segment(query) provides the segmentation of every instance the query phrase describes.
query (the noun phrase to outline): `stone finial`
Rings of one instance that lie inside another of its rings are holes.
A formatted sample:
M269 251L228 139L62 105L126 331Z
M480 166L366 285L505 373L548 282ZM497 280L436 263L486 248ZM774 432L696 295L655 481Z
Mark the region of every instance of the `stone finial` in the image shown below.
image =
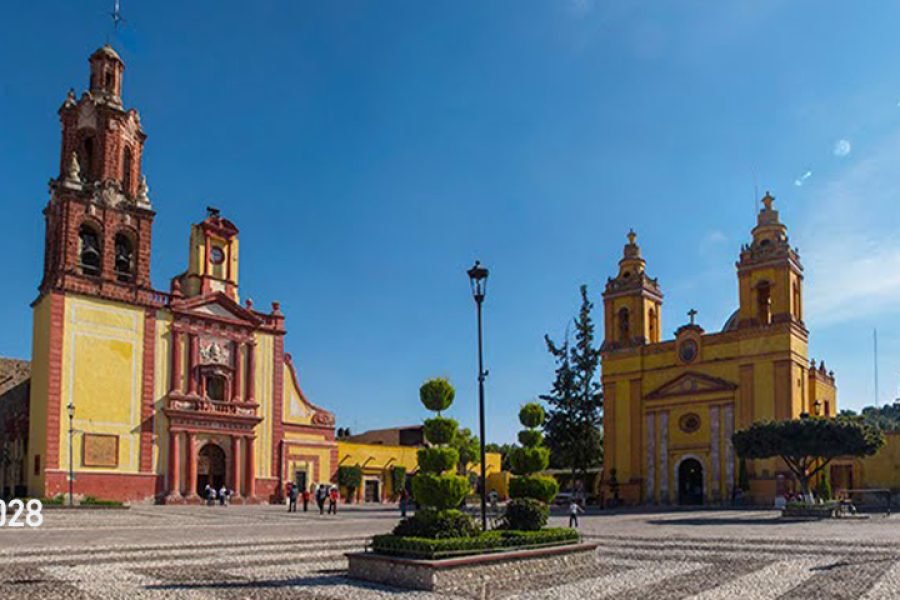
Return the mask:
M275 315L280 315L282 314L280 308L280 302L276 301L272 301L272 314Z
M64 104L66 107L70 107L75 106L77 102L76 97L75 90L72 88L70 88L67 93L67 96Z
M627 234L627 238L630 245L634 245L636 240L637 236L635 232L632 227Z
M171 295L176 298L180 298L183 297L181 280L177 277L172 279L171 286Z
M149 187L147 183L146 175L142 175L141 180L138 187L137 202L138 205L141 206L149 207L151 204L149 196Z
M245 301L246 308L249 310L252 310L254 305L253 302L252 298L248 297Z
M774 201L774 197L772 196L768 190L767 190L765 195L762 200L763 205L767 211L772 210L772 206Z
M82 186L80 171L80 166L76 152L72 152L66 174L63 182L63 186L74 189L80 189Z

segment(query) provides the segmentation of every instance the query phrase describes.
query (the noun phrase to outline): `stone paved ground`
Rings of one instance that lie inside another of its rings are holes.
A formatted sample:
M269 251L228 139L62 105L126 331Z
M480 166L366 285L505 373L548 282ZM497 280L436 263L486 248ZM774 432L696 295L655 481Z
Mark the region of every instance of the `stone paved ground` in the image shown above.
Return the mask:
M396 511L352 508L335 517L286 513L282 507L140 507L125 511L45 511L46 524L38 530L0 528L0 598L105 598L276 599L280 598L430 600L438 595L365 585L346 579L344 552L360 549L367 536L389 530L398 517ZM583 517L581 530L587 539L599 543L596 567L507 597L530 599L592 598L693 599L712 600L736 598L755 600L783 598L850 599L900 599L900 518L876 518L861 522L783 523L772 512L698 511L690 512L602 514ZM559 516L552 524L565 524Z

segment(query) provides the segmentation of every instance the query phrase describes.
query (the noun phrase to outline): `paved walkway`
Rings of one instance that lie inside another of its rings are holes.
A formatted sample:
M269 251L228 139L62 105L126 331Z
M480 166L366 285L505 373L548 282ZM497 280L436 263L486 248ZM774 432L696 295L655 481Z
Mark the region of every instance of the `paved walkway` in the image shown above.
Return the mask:
M438 595L365 585L346 579L344 552L359 549L369 535L391 529L398 516L396 511L353 507L331 517L310 513L288 514L283 507L145 507L122 511L46 511L46 524L39 530L0 528L0 598L151 598L276 599L280 598L437 600ZM782 523L770 512L703 511L684 513L590 515L582 518L582 534L599 544L596 567L566 581L555 581L514 597L526 599L597 598L691 598L700 600L801 598L877 600L900 597L900 517L856 522ZM554 517L552 525L560 524L562 517Z

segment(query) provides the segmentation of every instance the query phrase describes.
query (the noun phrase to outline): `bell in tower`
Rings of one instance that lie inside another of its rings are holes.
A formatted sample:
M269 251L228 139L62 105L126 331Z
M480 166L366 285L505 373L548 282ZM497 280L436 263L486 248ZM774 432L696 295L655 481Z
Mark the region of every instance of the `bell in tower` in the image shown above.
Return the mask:
M91 69L89 92L96 98L104 100L112 105L122 106L121 95L122 78L124 71L124 63L112 47L107 44L100 48L92 54L89 60Z

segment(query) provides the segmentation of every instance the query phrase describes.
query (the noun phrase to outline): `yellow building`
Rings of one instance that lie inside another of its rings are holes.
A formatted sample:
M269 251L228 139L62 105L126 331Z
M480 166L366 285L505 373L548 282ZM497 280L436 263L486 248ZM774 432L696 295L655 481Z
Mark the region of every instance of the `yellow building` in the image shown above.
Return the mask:
M812 364L808 356L808 332L803 320L803 270L796 250L790 246L786 229L773 205L773 197L767 193L749 244L743 246L737 264L738 308L720 331L707 333L695 320L695 311L691 311L689 322L676 330L674 339L662 339L662 290L657 280L649 277L634 232L629 234L617 275L609 279L604 294L605 340L602 349L602 380L605 397L604 418L604 479L607 497L615 492L624 503L697 504L731 501L737 481L738 463L730 440L733 432L756 421L798 418L802 414L836 415L837 410L834 374ZM770 502L782 486L788 471L773 460L748 462L751 494L756 502Z
M268 310L257 310L249 299L241 305L238 293L239 253L238 228L215 209L190 229L187 271L173 278L168 291L157 291L150 282L152 227L155 215L141 166L145 135L138 112L122 104L123 60L107 45L90 56L90 88L78 98L72 90L59 110L63 143L58 176L51 181L51 197L45 208L46 238L43 277L33 308L33 345L28 429L27 484L30 495L51 496L68 491L70 469L75 472L74 494L133 501L197 502L207 486L230 488L236 501L254 502L279 499L286 481L325 481L333 479L337 461L333 414L310 403L300 389L290 355L285 352L285 318L275 301Z
M358 466L362 469L363 477L362 489L356 491L356 501L373 502L382 502L395 499L400 490L393 490L392 474L393 467L403 467L408 477L418 472L417 451L425 445L421 426L370 431L338 440L338 457L339 466ZM487 491L496 491L501 498L507 498L509 474L501 471L501 454L488 452L486 456ZM475 477L480 476L480 463L469 463L466 470ZM346 490L342 490L342 494L346 494Z

